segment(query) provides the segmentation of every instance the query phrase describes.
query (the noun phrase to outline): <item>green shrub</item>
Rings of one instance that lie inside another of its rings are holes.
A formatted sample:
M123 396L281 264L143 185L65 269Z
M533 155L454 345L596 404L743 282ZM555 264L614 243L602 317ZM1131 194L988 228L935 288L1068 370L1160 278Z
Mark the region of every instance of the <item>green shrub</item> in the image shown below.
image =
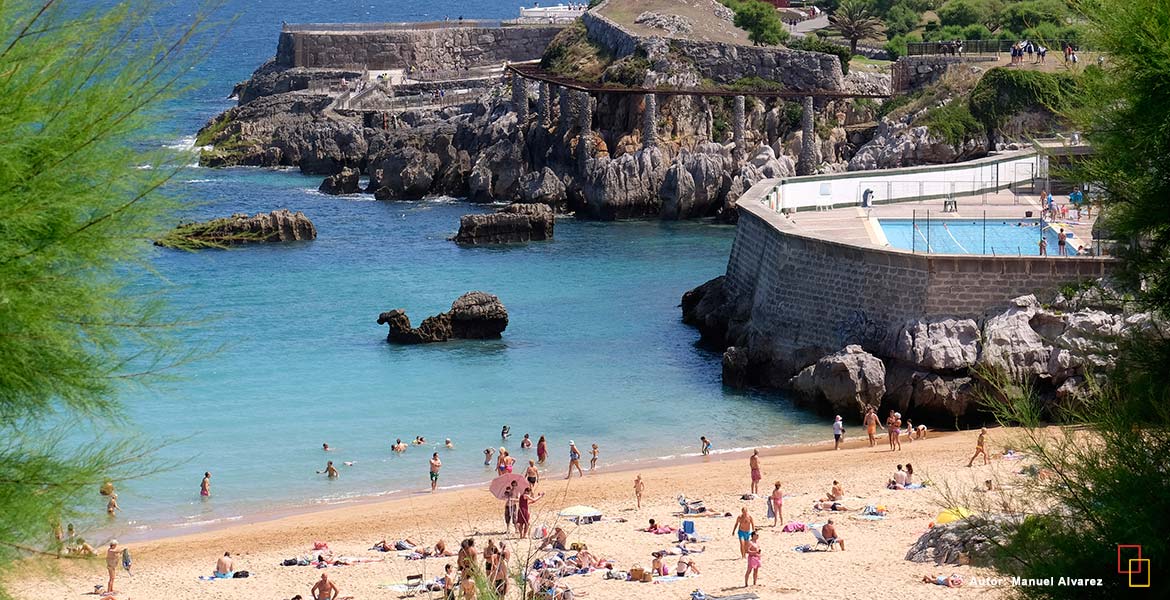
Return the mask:
M734 25L748 32L750 41L757 45L777 45L788 39L789 33L781 21L778 12L772 5L756 0L720 0L720 2L735 12Z
M1063 73L1048 73L1037 71L1011 69L1001 67L990 70L982 77L969 96L968 107L971 115L982 124L993 143L996 131L1012 116L1028 109L1041 109L1056 113L1071 107L1069 103L1078 86L1077 77Z
M984 130L982 124L972 116L967 104L960 99L956 99L942 106L930 109L923 117L923 122L932 133L941 137L953 145L959 145L970 139L984 136Z
M888 41L882 48L889 54L892 61L908 54L908 43L915 43L923 41L920 35L914 34L908 35L899 35Z

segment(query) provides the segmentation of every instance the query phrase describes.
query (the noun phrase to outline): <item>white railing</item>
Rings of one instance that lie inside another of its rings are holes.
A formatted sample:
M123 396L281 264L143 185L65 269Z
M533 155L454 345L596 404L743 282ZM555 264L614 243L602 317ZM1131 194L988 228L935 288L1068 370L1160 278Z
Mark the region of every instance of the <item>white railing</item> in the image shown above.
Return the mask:
M1031 186L1037 176L1037 154L1033 151L1020 151L953 165L918 167L854 172L779 179L772 181L772 187L760 201L774 210L789 211L805 208L830 208L836 206L861 205L869 190L868 200L874 204L942 198L947 199L985 195L1002 189L1017 189L1021 186Z

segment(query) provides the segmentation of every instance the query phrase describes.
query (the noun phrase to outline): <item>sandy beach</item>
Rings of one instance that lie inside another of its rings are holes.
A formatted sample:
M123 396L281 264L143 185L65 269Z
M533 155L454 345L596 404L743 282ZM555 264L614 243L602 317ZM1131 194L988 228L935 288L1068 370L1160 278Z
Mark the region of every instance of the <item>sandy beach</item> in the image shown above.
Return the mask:
M746 561L740 558L732 517L694 517L698 536L707 537L704 553L692 555L702 575L678 581L647 584L604 579L604 571L564 579L581 597L600 600L652 598L687 599L695 588L717 596L753 590L763 598L872 598L999 597L1005 589L970 585L955 589L920 583L923 574L960 574L966 578L991 576L992 572L967 566L938 567L903 560L907 550L945 505L940 490L947 486L970 490L989 477L1010 480L1020 463L1001 460L996 454L1011 431L996 428L990 436L991 465L966 468L978 432L932 434L930 439L903 443L901 452L889 453L882 432L875 449L853 435L845 448L834 452L831 444L777 448L762 452L761 499L740 499L751 489L747 454L713 457L564 479L563 457L551 463L537 489L546 496L532 507L534 525L565 526L571 542L584 542L594 554L614 561L619 569L651 565L651 552L673 546L674 536L640 532L650 518L677 527L681 521L676 495L702 500L715 511L737 514L746 505L761 531L762 563L759 586L742 590ZM410 538L431 546L440 538L456 550L460 540L474 534L478 547L503 537L502 503L480 488L433 494L421 492L387 501L335 509L130 545L135 560L132 577L119 570L117 599L287 599L297 594L305 596L322 571L310 566L279 566L282 560L308 554L315 542L326 542L335 554L379 561L328 568L329 577L339 585L342 598L395 598L403 595L384 588L419 573L432 580L455 558L410 561L396 554L369 550L376 541ZM31 560L10 574L11 591L21 600L81 599L106 580L103 560L48 560ZM784 520L817 524L833 517L847 551L799 553L793 547L815 542L811 532L780 532L765 515L764 497L777 479L784 483ZM598 507L606 516L600 523L577 526L555 517L558 510L577 503ZM828 514L812 510L813 501L826 494L835 478L845 486L847 512ZM916 480L934 483L925 489L900 491L885 489L897 463L913 463ZM203 581L225 550L236 556L236 569L250 571L249 579ZM541 556L532 540L508 539L515 557ZM860 519L858 510L869 504L884 504L890 515L881 521ZM634 508L633 479L639 472L647 486L641 510ZM419 490L426 486L426 474L421 473ZM515 586L509 597L520 598Z

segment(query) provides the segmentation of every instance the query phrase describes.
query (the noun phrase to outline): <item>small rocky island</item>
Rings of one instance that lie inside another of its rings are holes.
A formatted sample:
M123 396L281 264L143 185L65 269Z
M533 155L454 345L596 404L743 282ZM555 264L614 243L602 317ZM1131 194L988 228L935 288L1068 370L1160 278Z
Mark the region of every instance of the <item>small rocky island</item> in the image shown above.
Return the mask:
M465 215L461 217L459 231L452 240L461 245L516 243L553 239L555 218L552 208L544 204L513 204L493 213Z
M402 308L380 313L377 323L389 325L388 342L398 344L421 344L447 341L451 339L498 339L509 323L507 311L496 295L473 290L461 296L453 302L450 311L428 317L416 328L412 327L410 320Z
M286 208L268 213L258 213L252 216L242 213L233 214L229 217L202 222L182 223L153 243L158 246L181 249L221 248L240 244L284 242L317 239L316 226L300 211L293 213Z

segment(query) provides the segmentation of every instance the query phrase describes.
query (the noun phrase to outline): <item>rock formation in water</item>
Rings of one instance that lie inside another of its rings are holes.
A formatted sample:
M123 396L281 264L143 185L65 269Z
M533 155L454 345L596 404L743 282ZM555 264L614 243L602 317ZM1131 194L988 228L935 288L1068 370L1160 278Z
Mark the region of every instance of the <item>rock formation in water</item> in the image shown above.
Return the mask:
M354 194L360 192L360 173L358 170L346 167L336 174L325 178L319 188L319 192L330 195L339 195Z
M190 249L236 245L242 244L298 241L316 239L317 231L313 223L301 212L291 213L287 208L267 213L261 213L251 216L242 213L209 221L181 224L154 243L159 246Z
M459 231L453 239L456 243L467 245L518 243L552 239L555 225L555 215L549 206L542 204L514 204L492 213L465 215L461 217Z
M509 323L506 309L496 296L476 291L464 294L453 302L450 311L428 317L416 328L412 327L409 318L401 308L381 313L376 323L389 325L388 342L400 344L416 344L440 342L456 339L498 339Z
M1033 383L1048 411L1074 403L1086 392L1086 374L1108 370L1113 364L1118 342L1122 335L1152 331L1155 321L1149 313L1135 313L1106 288L1080 292L1072 296L1059 295L1046 307L1030 294L1012 300L1007 308L979 319L936 318L886 324L886 329L869 348L852 344L829 356L776 356L770 347L751 344L751 317L742 299L728 297L722 275L684 294L681 304L684 322L695 326L707 343L725 350L722 361L724 383L731 385L774 385L783 374L778 365L797 365L798 373L779 382L798 395L798 400L823 412L857 420L866 404L947 423L979 410L978 401L985 396L981 374L990 368Z

